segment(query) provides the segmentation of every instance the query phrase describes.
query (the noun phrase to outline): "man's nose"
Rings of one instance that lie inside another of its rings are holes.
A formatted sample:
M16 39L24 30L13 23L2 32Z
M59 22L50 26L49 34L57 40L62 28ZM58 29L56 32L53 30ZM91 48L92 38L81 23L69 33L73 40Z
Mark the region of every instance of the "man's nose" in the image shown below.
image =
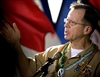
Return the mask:
M64 25L64 27L68 27L66 28L70 27L68 22L67 21Z

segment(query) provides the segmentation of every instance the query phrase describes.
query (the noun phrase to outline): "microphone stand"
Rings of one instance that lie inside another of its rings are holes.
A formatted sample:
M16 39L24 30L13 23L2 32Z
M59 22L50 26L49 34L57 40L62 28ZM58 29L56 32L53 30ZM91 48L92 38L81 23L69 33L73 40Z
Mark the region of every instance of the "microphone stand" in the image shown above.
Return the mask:
M41 71L42 73L43 74L39 77L45 77L48 73L48 68L52 63L53 65L53 62L54 60L50 58L49 57L45 64L41 66L38 70L32 77L33 77L37 76Z

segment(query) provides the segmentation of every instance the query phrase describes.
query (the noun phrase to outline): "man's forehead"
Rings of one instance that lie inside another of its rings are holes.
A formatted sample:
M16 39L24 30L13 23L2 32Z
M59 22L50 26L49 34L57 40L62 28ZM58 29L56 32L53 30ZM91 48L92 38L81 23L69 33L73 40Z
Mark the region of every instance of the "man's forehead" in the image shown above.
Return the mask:
M82 14L83 13L84 14L85 13L85 9L76 9L72 8L69 12L69 14L73 12L78 13L78 14L81 13Z
M76 9L72 8L69 12L67 17L70 17L75 18L73 17L79 18L83 18L85 13L85 10L83 9Z

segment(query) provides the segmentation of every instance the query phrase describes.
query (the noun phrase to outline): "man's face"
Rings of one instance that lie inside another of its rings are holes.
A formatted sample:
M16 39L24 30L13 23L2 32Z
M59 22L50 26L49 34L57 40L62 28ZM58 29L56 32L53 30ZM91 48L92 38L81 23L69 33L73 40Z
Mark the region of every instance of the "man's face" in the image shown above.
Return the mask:
M64 37L65 39L73 41L74 40L78 40L82 38L84 34L84 23L81 21L84 16L85 10L83 9L71 9L68 14L67 18L65 20L65 24L64 25L65 29L64 30Z

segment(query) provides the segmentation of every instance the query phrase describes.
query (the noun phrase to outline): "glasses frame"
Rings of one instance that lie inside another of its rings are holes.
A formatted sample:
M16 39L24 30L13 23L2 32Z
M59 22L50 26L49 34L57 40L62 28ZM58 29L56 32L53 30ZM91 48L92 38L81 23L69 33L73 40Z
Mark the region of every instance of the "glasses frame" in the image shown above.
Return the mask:
M64 22L67 23L68 21L69 25L74 26L78 24L80 25L84 25L85 26L87 24L79 23L78 23L72 20L65 18L64 17Z

